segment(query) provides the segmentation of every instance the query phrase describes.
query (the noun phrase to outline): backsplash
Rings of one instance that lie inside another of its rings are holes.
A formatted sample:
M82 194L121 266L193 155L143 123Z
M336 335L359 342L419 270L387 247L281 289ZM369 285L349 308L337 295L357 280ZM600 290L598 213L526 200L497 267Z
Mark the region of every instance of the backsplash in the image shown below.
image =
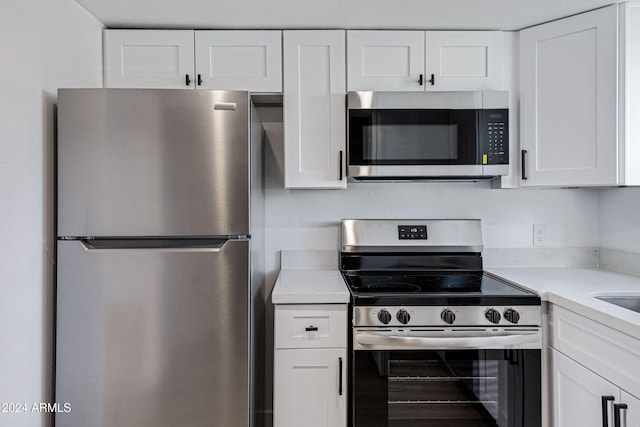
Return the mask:
M632 252L628 252L620 250L607 248L601 248L599 251L599 267L603 269L628 274L638 276L640 276L640 253Z

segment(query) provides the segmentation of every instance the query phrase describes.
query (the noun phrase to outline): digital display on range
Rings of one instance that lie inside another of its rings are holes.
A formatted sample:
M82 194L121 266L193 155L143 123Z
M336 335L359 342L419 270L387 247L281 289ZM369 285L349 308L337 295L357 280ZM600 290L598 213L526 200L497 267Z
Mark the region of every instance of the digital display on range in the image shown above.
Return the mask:
M427 227L424 225L398 225L398 235L400 240L414 240L416 239L427 240Z

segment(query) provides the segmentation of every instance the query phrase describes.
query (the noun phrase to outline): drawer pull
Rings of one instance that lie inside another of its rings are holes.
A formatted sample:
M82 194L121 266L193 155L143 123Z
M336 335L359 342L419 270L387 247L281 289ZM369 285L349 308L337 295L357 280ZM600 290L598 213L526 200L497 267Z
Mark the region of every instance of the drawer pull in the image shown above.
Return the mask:
M318 331L318 327L314 326L313 327L312 325L307 327L306 326L305 331L310 332L314 331Z
M613 402L616 398L613 396L602 396L602 427L608 427L608 423L609 417L608 408L609 402Z

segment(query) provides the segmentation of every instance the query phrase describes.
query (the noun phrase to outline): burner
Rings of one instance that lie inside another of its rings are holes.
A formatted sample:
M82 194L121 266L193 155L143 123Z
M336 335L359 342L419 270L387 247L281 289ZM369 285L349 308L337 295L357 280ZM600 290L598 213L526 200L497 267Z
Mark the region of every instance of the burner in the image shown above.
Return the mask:
M416 292L421 290L420 286L414 284L402 282L375 282L367 285L367 290L373 291L386 292Z

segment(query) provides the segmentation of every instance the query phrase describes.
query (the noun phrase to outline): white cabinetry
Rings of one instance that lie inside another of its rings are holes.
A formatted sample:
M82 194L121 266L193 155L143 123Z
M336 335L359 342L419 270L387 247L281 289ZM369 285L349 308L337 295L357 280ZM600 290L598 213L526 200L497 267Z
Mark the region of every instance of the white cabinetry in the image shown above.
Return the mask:
M287 305L277 304L275 311L274 403L274 427L346 427L347 365L347 319L346 304L316 305Z
M591 426L598 427L602 426L603 412L602 399L604 395L614 397L608 404L607 414L609 418L609 426L613 426L614 404L625 404L628 408L619 412L626 422L625 426L640 426L640 401L636 396L640 395L640 373L636 367L640 365L640 340L593 321L556 305L551 305L549 313L551 328L549 336L550 352L550 366L552 382L552 402L554 423L555 427Z
M640 111L640 88L633 84L632 75L640 70L640 50L634 47L640 45L640 14L637 1L610 6L520 31L520 57L522 186L578 186L635 185L640 183L640 172L637 165L640 157L640 126L630 113Z
M572 427L576 426L587 427L591 426L602 427L602 409L601 404L602 396L613 396L615 401L620 401L620 389L578 363L552 348L551 353L551 366L553 382L553 418L555 427ZM613 426L612 418L613 414L611 402L608 412L610 420L608 425Z
M104 86L108 88L178 88L195 87L194 74L194 48L193 31L185 30L104 30Z
M346 188L345 165L346 124L345 85L345 48L344 31L335 30L319 31L283 31L283 74L284 78L283 99L285 188Z
M191 88L237 90L245 90L255 92L282 92L281 51L281 31L202 31L180 30L104 30L104 51L105 87L138 88Z
M503 32L489 31L347 31L348 91L368 90L377 91L445 91L505 89L503 79L504 73Z
M195 31L195 50L196 80L200 82L198 88L211 89L240 90L247 90L253 92L282 92L282 44L280 31L219 31Z

